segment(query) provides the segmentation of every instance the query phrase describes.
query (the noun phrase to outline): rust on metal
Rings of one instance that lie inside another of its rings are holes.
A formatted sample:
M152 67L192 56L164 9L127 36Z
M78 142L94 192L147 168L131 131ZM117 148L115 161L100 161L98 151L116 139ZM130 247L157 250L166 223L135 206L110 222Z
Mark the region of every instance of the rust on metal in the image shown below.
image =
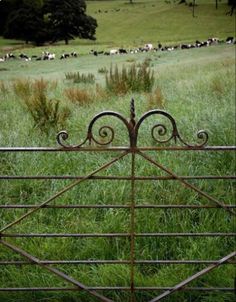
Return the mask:
M155 302L159 301L175 292L176 291L184 287L191 282L196 279L204 275L217 267L222 264L236 256L236 252L233 252L222 258L216 263L209 266L200 271L183 281L178 284L170 290L165 291L165 292L151 300L148 302Z
M75 279L69 276L57 269L48 265L41 263L41 261L37 258L31 255L25 251L18 247L5 241L1 240L0 239L0 243L17 253L31 261L51 272L66 281L72 284L94 296L100 300L101 301L108 302L112 302L113 300L107 298L93 290L88 289L87 286L86 286Z
M0 204L0 209L4 210L19 209L29 209L29 211L0 229L0 243L23 257L27 260L0 260L0 266L7 265L37 265L68 282L73 287L20 287L0 288L0 292L35 291L84 291L101 301L109 302L113 301L96 291L126 291L130 293L130 301L135 302L135 292L140 291L165 291L158 296L154 298L149 302L159 301L177 291L224 291L233 292L234 288L226 287L186 287L189 283L221 265L232 265L236 263L234 252L219 260L211 259L136 259L135 250L136 238L184 238L194 238L217 237L222 238L235 237L236 233L232 232L204 232L200 233L192 232L149 232L136 233L136 210L140 211L145 209L178 210L207 210L212 209L223 210L235 215L236 205L220 201L189 182L189 180L205 180L212 181L217 180L232 181L236 179L236 175L178 175L148 155L147 151L190 152L230 152L236 150L236 146L208 146L209 135L205 130L198 131L196 136L197 141L193 143L186 142L180 133L174 117L165 111L156 109L146 112L136 121L136 117L134 100L132 98L130 106L130 115L128 119L118 112L110 111L103 111L94 116L89 123L85 137L75 144L69 143L69 134L64 130L58 133L56 138L58 147L0 147L0 153L29 152L42 152L46 153L61 152L84 152L95 153L99 152L120 153L111 160L86 175L0 175L0 181L29 180L58 180L74 181L44 201L33 204ZM28 217L32 216L37 211L46 209L119 209L129 211L130 219L130 226L128 232L98 233L6 233L6 231ZM129 259L112 259L40 260L17 246L7 241L16 238L41 238L47 238L100 238L128 238L130 243ZM130 182L130 198L123 204L117 204L114 200L113 204L105 204L101 201L97 204L69 204L51 204L56 199L84 181L88 182L101 180L111 181L123 180ZM87 286L52 266L57 264L64 265L128 265L130 269L130 286ZM182 204L156 204L151 199L137 205L135 188L142 181L173 181L178 182L199 195L206 198L210 204L189 204L189 200L182 200ZM135 286L135 268L140 265L209 265L208 267L191 276L173 287L147 287ZM115 146L116 133L113 124L109 125L98 126L104 117L108 117L121 123L126 130L130 143L126 146ZM164 122L156 122L150 130L150 136L154 142L154 146L138 146L139 133L142 126L151 116L164 121L169 125L168 128ZM131 167L129 175L106 175L102 176L97 174L112 166L126 156L131 156ZM167 174L144 176L136 174L136 154L146 161Z

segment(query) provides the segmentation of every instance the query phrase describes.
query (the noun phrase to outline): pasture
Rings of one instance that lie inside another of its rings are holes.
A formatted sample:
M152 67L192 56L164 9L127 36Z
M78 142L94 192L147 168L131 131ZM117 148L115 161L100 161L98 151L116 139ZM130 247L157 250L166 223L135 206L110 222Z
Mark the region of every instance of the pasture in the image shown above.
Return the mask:
M67 47L62 44L37 48L14 49L15 45L8 45L1 41L2 49L11 49L16 54L23 52L29 55L41 53L46 50L56 53L57 59L50 61L33 61L9 60L0 64L0 147L33 146L57 146L56 135L60 129L67 129L71 144L79 144L85 138L87 127L94 115L104 110L111 110L119 112L128 118L131 97L135 100L137 119L146 111L156 108L169 112L175 119L182 136L189 142L196 143L196 132L204 128L209 134L208 146L235 145L235 45L219 44L204 48L107 56L88 54L91 49L107 49L117 47L136 47L148 42L155 43L159 40L166 44L188 42L215 36L223 39L233 34L233 20L221 13L226 10L223 0L217 12L207 15L211 1L200 1L196 11L198 17L193 21L188 7L154 1L139 1L131 7L123 1L88 1L88 9L101 23L97 33L98 41L92 42L75 40ZM13 233L89 233L128 232L130 227L129 212L125 209L44 209L11 229ZM125 260L129 258L130 241L124 238L7 238L7 241L14 243L38 258L52 260L120 259ZM112 159L112 155L105 152L83 153L68 152L52 154L38 153L2 153L0 159L0 175L77 175L88 174L99 166ZM136 232L235 232L235 221L227 212L216 209L155 210L146 209L137 213L135 219ZM234 237L160 238L137 238L135 249L136 259L198 259L202 260L219 259L233 251L235 244ZM232 152L158 152L149 151L148 154L180 175L233 175L235 171L235 158ZM57 199L53 204L129 204L131 187L129 182L122 180L113 183L103 180L84 183ZM69 180L29 180L0 181L0 199L2 204L38 204L71 182ZM138 204L148 203L165 204L208 204L208 201L175 182L150 181L138 183L136 194ZM60 265L55 266L89 286L129 286L130 267L124 264L82 265ZM173 286L206 266L202 264L188 265L167 264L163 265L137 265L135 271L135 286ZM41 268L28 265L19 267L13 266L0 266L0 287L58 287L69 285ZM111 68L129 68L134 64L138 69L144 63L153 71L154 85L150 91L142 92L113 93L107 90L106 80ZM0 300L6 302L14 301L91 302L97 300L83 292L66 291L62 292L40 292L0 292ZM46 100L57 101L62 114L55 126L46 125L46 131L37 124L30 111L28 100L33 107L37 102L35 91L45 93ZM193 184L227 204L234 204L235 189L233 181L211 180L193 180ZM194 287L233 287L234 270L233 265L223 265L190 284ZM180 291L170 296L166 301L173 302L222 302L235 300L232 292L196 292ZM130 171L130 156L100 174L105 175L127 175ZM115 146L127 146L127 134L119 124L109 118L104 121L116 129ZM0 210L0 228L25 213L25 209ZM144 125L139 140L139 146L152 146L156 144L149 133L153 120ZM156 175L159 171L139 158L136 172L140 175ZM23 260L0 244L0 260ZM128 292L106 292L106 295L118 302L129 301ZM155 294L148 292L136 292L136 301L149 301ZM80 56L59 61L59 54L76 50ZM74 74L85 75L87 81L73 82ZM164 13L174 20L171 26L167 26L162 17ZM158 22L153 24L153 32L144 27L155 17ZM174 31L179 21L192 26ZM116 15L117 29L111 16ZM140 27L131 22L141 20ZM210 26L203 26L205 18ZM159 31L160 23L164 27Z

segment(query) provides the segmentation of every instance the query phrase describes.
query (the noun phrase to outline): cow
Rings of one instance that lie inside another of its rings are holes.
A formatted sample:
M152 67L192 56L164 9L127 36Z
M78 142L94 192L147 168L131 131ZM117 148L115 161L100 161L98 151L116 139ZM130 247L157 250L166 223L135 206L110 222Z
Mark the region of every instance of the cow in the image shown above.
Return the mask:
M119 54L127 54L128 53L126 49L122 48L121 48L117 51L119 51Z
M61 55L60 59L65 59L70 57L70 54L66 53L65 53Z
M144 48L148 50L152 50L153 48L153 44L149 43L147 44L145 44Z
M11 53L8 53L4 56L5 60L10 59L14 59L17 57L15 55Z
M228 44L233 44L234 40L234 37L227 37L226 42Z
M114 55L119 53L120 52L116 49L111 49L109 52L110 55Z
M29 58L26 54L22 53L19 55L19 57L20 59L29 60Z
M218 44L219 40L218 38L208 38L207 42L211 45L212 44Z
M70 57L77 57L78 56L76 52L74 51L73 52L72 51L70 55L72 56Z

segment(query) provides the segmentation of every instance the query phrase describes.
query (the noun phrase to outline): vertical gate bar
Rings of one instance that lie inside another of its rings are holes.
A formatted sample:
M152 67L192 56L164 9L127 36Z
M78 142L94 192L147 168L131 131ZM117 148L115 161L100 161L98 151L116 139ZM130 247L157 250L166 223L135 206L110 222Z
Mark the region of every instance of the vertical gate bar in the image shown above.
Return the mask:
M130 302L135 302L134 280L134 276L135 272L134 273L135 257L135 152L136 151L132 150L131 167L131 206L130 210L131 210L130 216L131 221L130 222L131 232L130 241L131 239L130 246L130 262L131 260L130 269L130 279L131 295Z

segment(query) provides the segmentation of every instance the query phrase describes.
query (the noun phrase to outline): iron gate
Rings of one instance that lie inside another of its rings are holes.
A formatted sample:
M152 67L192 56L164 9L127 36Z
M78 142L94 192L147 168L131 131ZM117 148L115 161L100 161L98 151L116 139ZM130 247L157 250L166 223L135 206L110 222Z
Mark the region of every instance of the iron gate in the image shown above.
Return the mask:
M60 146L55 148L44 147L26 148L0 148L0 153L43 152L47 153L70 152L112 152L119 153L119 155L87 174L82 176L52 176L38 175L32 176L0 175L1 181L22 180L68 179L72 182L39 204L1 204L0 208L4 214L7 210L16 209L27 209L25 213L2 227L0 231L1 245L26 259L24 260L0 260L0 266L13 266L34 265L39 266L69 283L73 287L22 287L0 288L0 292L35 291L84 291L99 301L114 301L106 295L106 291L130 291L129 301L135 301L135 292L144 291L152 292L152 299L148 302L154 302L162 300L177 291L227 291L231 292L235 289L228 287L193 287L187 286L193 281L224 264L231 265L235 264L235 250L219 259L204 260L148 259L141 260L136 258L135 251L135 243L137 238L180 237L232 237L236 234L232 232L207 232L203 233L183 232L164 232L142 233L136 232L136 212L143 209L168 210L176 209L180 210L187 209L193 210L200 209L217 209L221 211L226 211L229 216L235 215L235 205L224 203L193 184L190 180L207 179L229 181L236 180L234 175L215 176L211 175L191 176L181 176L171 170L149 155L149 151L155 152L160 151L171 152L175 151L196 152L231 152L236 150L236 146L207 146L208 138L207 132L202 130L198 132L197 137L200 143L191 145L185 142L178 131L175 119L167 112L160 110L153 110L146 112L136 123L134 101L131 100L130 119L128 120L119 113L111 111L101 112L92 119L88 127L85 140L78 145L71 145L67 144L68 135L66 131L61 131L57 136L57 141ZM107 233L101 234L94 232L85 234L81 233L70 234L66 233L37 233L10 233L11 228L40 210L49 208L56 209L61 208L66 209L70 208L79 209L125 209L129 210L130 228L126 233ZM50 237L101 238L128 238L130 242L130 258L123 260L116 259L108 260L103 259L71 260L43 260L36 257L21 248L17 244L10 242L8 238L33 238L40 237L46 238ZM109 181L118 180L124 180L129 181L131 186L130 203L121 205L113 204L86 204L62 205L52 204L52 202L73 188L89 180L98 180L105 179ZM160 181L167 181L174 180L208 201L210 204L136 204L136 182L145 180ZM130 287L118 286L87 286L54 266L58 264L95 265L125 264L130 266ZM196 272L186 279L171 287L143 287L135 285L135 265L165 265L167 264L205 264L205 268ZM129 146L121 147L111 146L115 136L115 130L110 126L102 126L99 130L99 140L94 134L94 125L101 117L114 117L124 124L129 138ZM151 130L152 139L155 143L155 147L138 147L138 140L139 130L141 126L150 116L163 117L168 121L170 129L160 122L156 123ZM97 174L114 165L129 154L131 161L131 168L130 175L116 176L98 176ZM136 160L137 156L166 175L142 176L136 175Z

